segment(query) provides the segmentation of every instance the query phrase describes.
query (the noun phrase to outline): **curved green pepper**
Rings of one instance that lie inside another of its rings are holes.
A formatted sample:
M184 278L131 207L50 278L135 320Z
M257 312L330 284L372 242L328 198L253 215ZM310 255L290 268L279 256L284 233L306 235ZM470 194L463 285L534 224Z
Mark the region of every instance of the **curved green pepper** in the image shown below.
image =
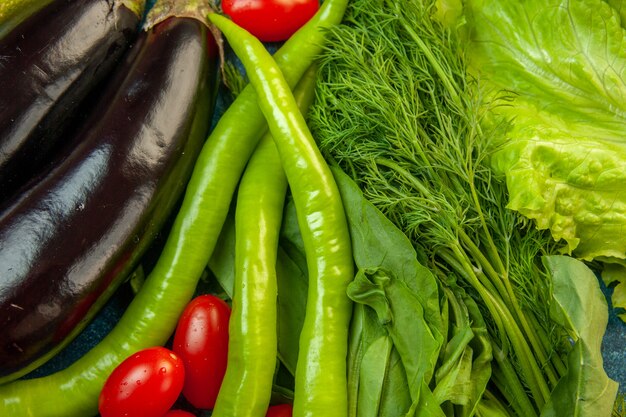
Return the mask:
M277 149L269 132L260 141L247 166L239 186L235 214L236 244L234 288L232 302L233 307L229 328L228 366L211 416L264 417L269 404L277 354L277 298L276 265L278 242L287 187L287 182ZM302 78L294 92L299 108L304 112L313 101L316 74L313 66Z
M299 226L302 234L309 271L309 286L304 325L301 333L294 398L294 416L347 416L347 391L346 366L348 330L352 309L346 290L354 275L350 236L340 195L332 173L322 156L307 126L306 122L280 69L260 41L226 18L212 13L209 18L222 32L243 64L251 83L257 91L259 104L266 118L280 157L294 200Z

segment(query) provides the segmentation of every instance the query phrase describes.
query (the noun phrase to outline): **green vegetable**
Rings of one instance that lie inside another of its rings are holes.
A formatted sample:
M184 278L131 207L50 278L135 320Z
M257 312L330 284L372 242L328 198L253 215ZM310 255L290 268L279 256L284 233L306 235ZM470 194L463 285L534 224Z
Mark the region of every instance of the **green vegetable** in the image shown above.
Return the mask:
M506 177L509 194L508 207L535 221L538 228L550 230L554 238L563 242L563 251L584 260L597 260L624 264L626 256L626 236L623 232L626 221L626 194L623 190L626 176L626 60L624 14L626 9L617 1L590 0L566 2L555 0L546 1L502 2L467 0L465 6L465 17L470 35L468 53L473 70L493 93L484 99L494 108L491 123L497 123L502 117L511 121L511 128L501 137L500 150L492 156L492 166ZM623 283L615 291L616 307L626 307L626 268L615 278Z
M472 415L480 400L491 375L491 346L486 327L476 304L457 287L453 291L443 286L441 295L435 276L417 261L418 256L406 236L364 197L355 183L338 168L334 168L334 173L341 192L350 226L355 261L359 270L347 293L357 303L353 315L349 364L350 415L367 415L371 412L392 416L405 415L412 407L430 415L450 414L454 403L463 415ZM421 346L417 352L412 346Z
M607 416L611 415L618 388L618 384L608 378L602 366L601 343L608 320L606 301L597 284L596 278L592 271L581 262L571 258L562 256L551 256L544 259L552 273L554 289L553 313L556 321L560 322L567 329L574 341L574 346L568 358L568 372L559 382L555 388L550 402L542 413L542 417L555 417L564 415L576 417L581 416ZM594 318L593 324L589 324L589 316Z
M294 395L294 416L342 416L347 414L346 364L348 329L351 314L351 303L346 294L346 287L353 277L353 263L349 235L342 202L331 172L319 151L293 96L276 63L258 40L226 18L214 13L208 17L220 29L243 64L251 83L257 91L260 106L266 118L280 156L295 204L306 253L309 270L309 287L305 320L301 334Z
M354 302L370 307L376 314L377 320L384 328L383 338L377 337L372 347L365 344L358 348L364 358L350 358L359 361L353 365L362 367L383 366L388 361L379 361L377 365L369 364L367 356L370 349L379 349L392 343L402 361L405 372L404 384L408 383L412 401L419 401L420 392L431 379L443 340L444 324L440 315L438 285L432 273L418 262L415 252L407 238L374 207L365 200L357 186L336 167L333 172L340 188L349 221L355 262L358 269L355 279L348 287L348 294ZM357 368L352 372L364 372ZM383 382L374 380L368 384ZM415 351L415 346L420 346L419 350Z
M331 31L329 42L321 58L318 100L311 110L310 123L326 157L335 161L359 185L365 196L408 237L416 249L418 259L434 273L445 292L453 328L446 332L447 346L437 365L438 379L429 381L433 397L425 389L418 392L423 402L442 401L441 408L454 415L471 415L472 410L487 409L496 414L503 404L511 415L539 416L546 405L555 401L552 392L571 371L567 355L572 351L565 327L550 317L551 273L541 262L541 256L558 253L558 246L547 231L539 230L522 216L506 208L508 197L506 183L490 169L489 160L497 138L506 124L482 124L490 109L484 107L483 93L474 79L468 76L464 42L455 32L433 19L435 1L355 0L349 7L344 24ZM479 331L470 339L467 323L477 322L474 317L483 317L486 334ZM474 360L475 368L469 369L467 339L473 349L481 347L483 356ZM555 392L556 396L575 407L581 399ZM471 395L463 397L463 380L474 384ZM593 311L586 321L594 323ZM490 372L489 383L485 388L485 379Z
M227 368L212 415L216 416L264 416L269 404L277 354L276 257L281 220L287 185L272 139L267 135L260 141L245 170L238 190L235 221L236 229L236 270L232 301L233 310L229 324L229 339Z
M229 352L227 369L212 416L265 416L270 401L272 384L276 366L277 348L277 272L276 268L278 243L287 188L287 181L271 136L268 132L261 140L249 161L238 189L235 218L236 235L235 264L235 277L232 301L233 308L229 328ZM293 93L301 110L305 111L312 101L315 82L315 72L313 68L305 74Z
M278 284L278 298L277 302L278 314L277 330L278 334L278 356L281 362L292 376L295 375L299 345L299 337L304 320L308 285L308 277L305 251L302 244L295 208L291 195L288 194L284 212L276 263L276 272ZM211 270L219 284L232 299L235 271L234 263L235 243L235 236L234 213L231 212L226 221L213 254L209 263ZM293 381L289 381L287 388L293 388Z
M42 8L47 4L51 2L51 0L3 0L0 4L0 38L2 37L24 20L34 13Z
M183 203L169 236L161 257L116 327L101 343L65 370L42 378L16 381L0 387L0 415L22 416L55 415L66 417L87 415L96 411L99 390L107 376L118 363L143 347L163 343L169 338L186 303L190 299L210 257L227 214L232 197L246 163L260 137L265 121L257 106L255 94L251 87L245 89L222 117L209 137L199 157L187 189ZM325 37L323 29L339 22L345 9L345 0L328 0L310 21L277 52L276 59L283 68L283 73L295 84L319 52Z

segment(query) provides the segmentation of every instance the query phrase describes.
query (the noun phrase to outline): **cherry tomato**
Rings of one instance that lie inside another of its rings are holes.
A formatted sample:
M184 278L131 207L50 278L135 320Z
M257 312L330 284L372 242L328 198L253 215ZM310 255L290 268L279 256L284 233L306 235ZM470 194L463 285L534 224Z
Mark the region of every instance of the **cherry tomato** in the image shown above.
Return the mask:
M152 347L140 351L126 359L115 368L105 383L99 397L99 409L101 417L119 417L123 416L144 417L162 417L172 406L180 395L184 381L184 366L180 357L170 350L163 347Z
M293 408L291 404L280 404L278 405L274 405L269 407L265 417L292 417L292 410Z
M273 42L286 40L311 18L320 7L319 0L222 0L222 9L234 22L248 31L263 42Z
M211 295L200 295L192 300L187 306L180 317L174 337L173 344L173 349L181 358L185 367L185 381L183 389L183 394L190 404L199 409L213 409L226 369L228 350L228 326L231 310L227 303L219 298Z
M179 410L170 410L162 417L195 417L195 415L187 411Z

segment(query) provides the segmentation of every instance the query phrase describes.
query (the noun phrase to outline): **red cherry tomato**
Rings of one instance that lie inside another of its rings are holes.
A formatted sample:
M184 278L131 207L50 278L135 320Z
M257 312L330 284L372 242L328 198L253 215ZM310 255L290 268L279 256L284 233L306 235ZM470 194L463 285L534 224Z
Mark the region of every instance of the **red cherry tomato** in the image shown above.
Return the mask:
M213 409L226 369L228 350L228 326L231 310L227 303L219 298L211 295L201 295L192 300L187 306L180 317L174 337L173 344L173 350L181 357L185 367L185 381L183 389L183 394L190 404L199 409Z
M293 408L291 404L280 404L278 405L274 405L269 407L265 417L292 417L292 412Z
M182 360L173 352L163 347L152 347L140 351L126 359L116 367L106 381L100 394L99 401L99 409L101 417L119 417L123 416L144 417L162 417L172 406L180 395L184 381L184 366Z
M195 415L189 412L181 410L170 410L162 417L195 417Z
M263 42L273 42L286 40L311 18L320 7L319 0L222 0L222 9L235 23L247 30Z

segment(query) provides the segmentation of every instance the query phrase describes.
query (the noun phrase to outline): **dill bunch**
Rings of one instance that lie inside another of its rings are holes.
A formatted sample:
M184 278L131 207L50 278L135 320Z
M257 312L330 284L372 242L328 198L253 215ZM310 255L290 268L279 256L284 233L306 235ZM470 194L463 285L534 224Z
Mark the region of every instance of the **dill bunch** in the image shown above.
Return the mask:
M326 158L335 162L358 183L365 196L410 238L425 264L437 275L443 287L453 282L465 288L477 301L489 325L495 360L493 381L518 415L537 416L566 367L562 361L567 339L549 318L550 292L549 278L540 256L557 253L557 246L551 236L506 207L507 191L503 178L495 177L489 166L489 156L507 124L484 126L480 123L489 110L484 104L479 83L467 75L462 43L455 29L446 28L434 18L436 4L431 1L407 0L353 0L342 25L330 31L328 42L320 58L317 99L309 114L309 123Z

